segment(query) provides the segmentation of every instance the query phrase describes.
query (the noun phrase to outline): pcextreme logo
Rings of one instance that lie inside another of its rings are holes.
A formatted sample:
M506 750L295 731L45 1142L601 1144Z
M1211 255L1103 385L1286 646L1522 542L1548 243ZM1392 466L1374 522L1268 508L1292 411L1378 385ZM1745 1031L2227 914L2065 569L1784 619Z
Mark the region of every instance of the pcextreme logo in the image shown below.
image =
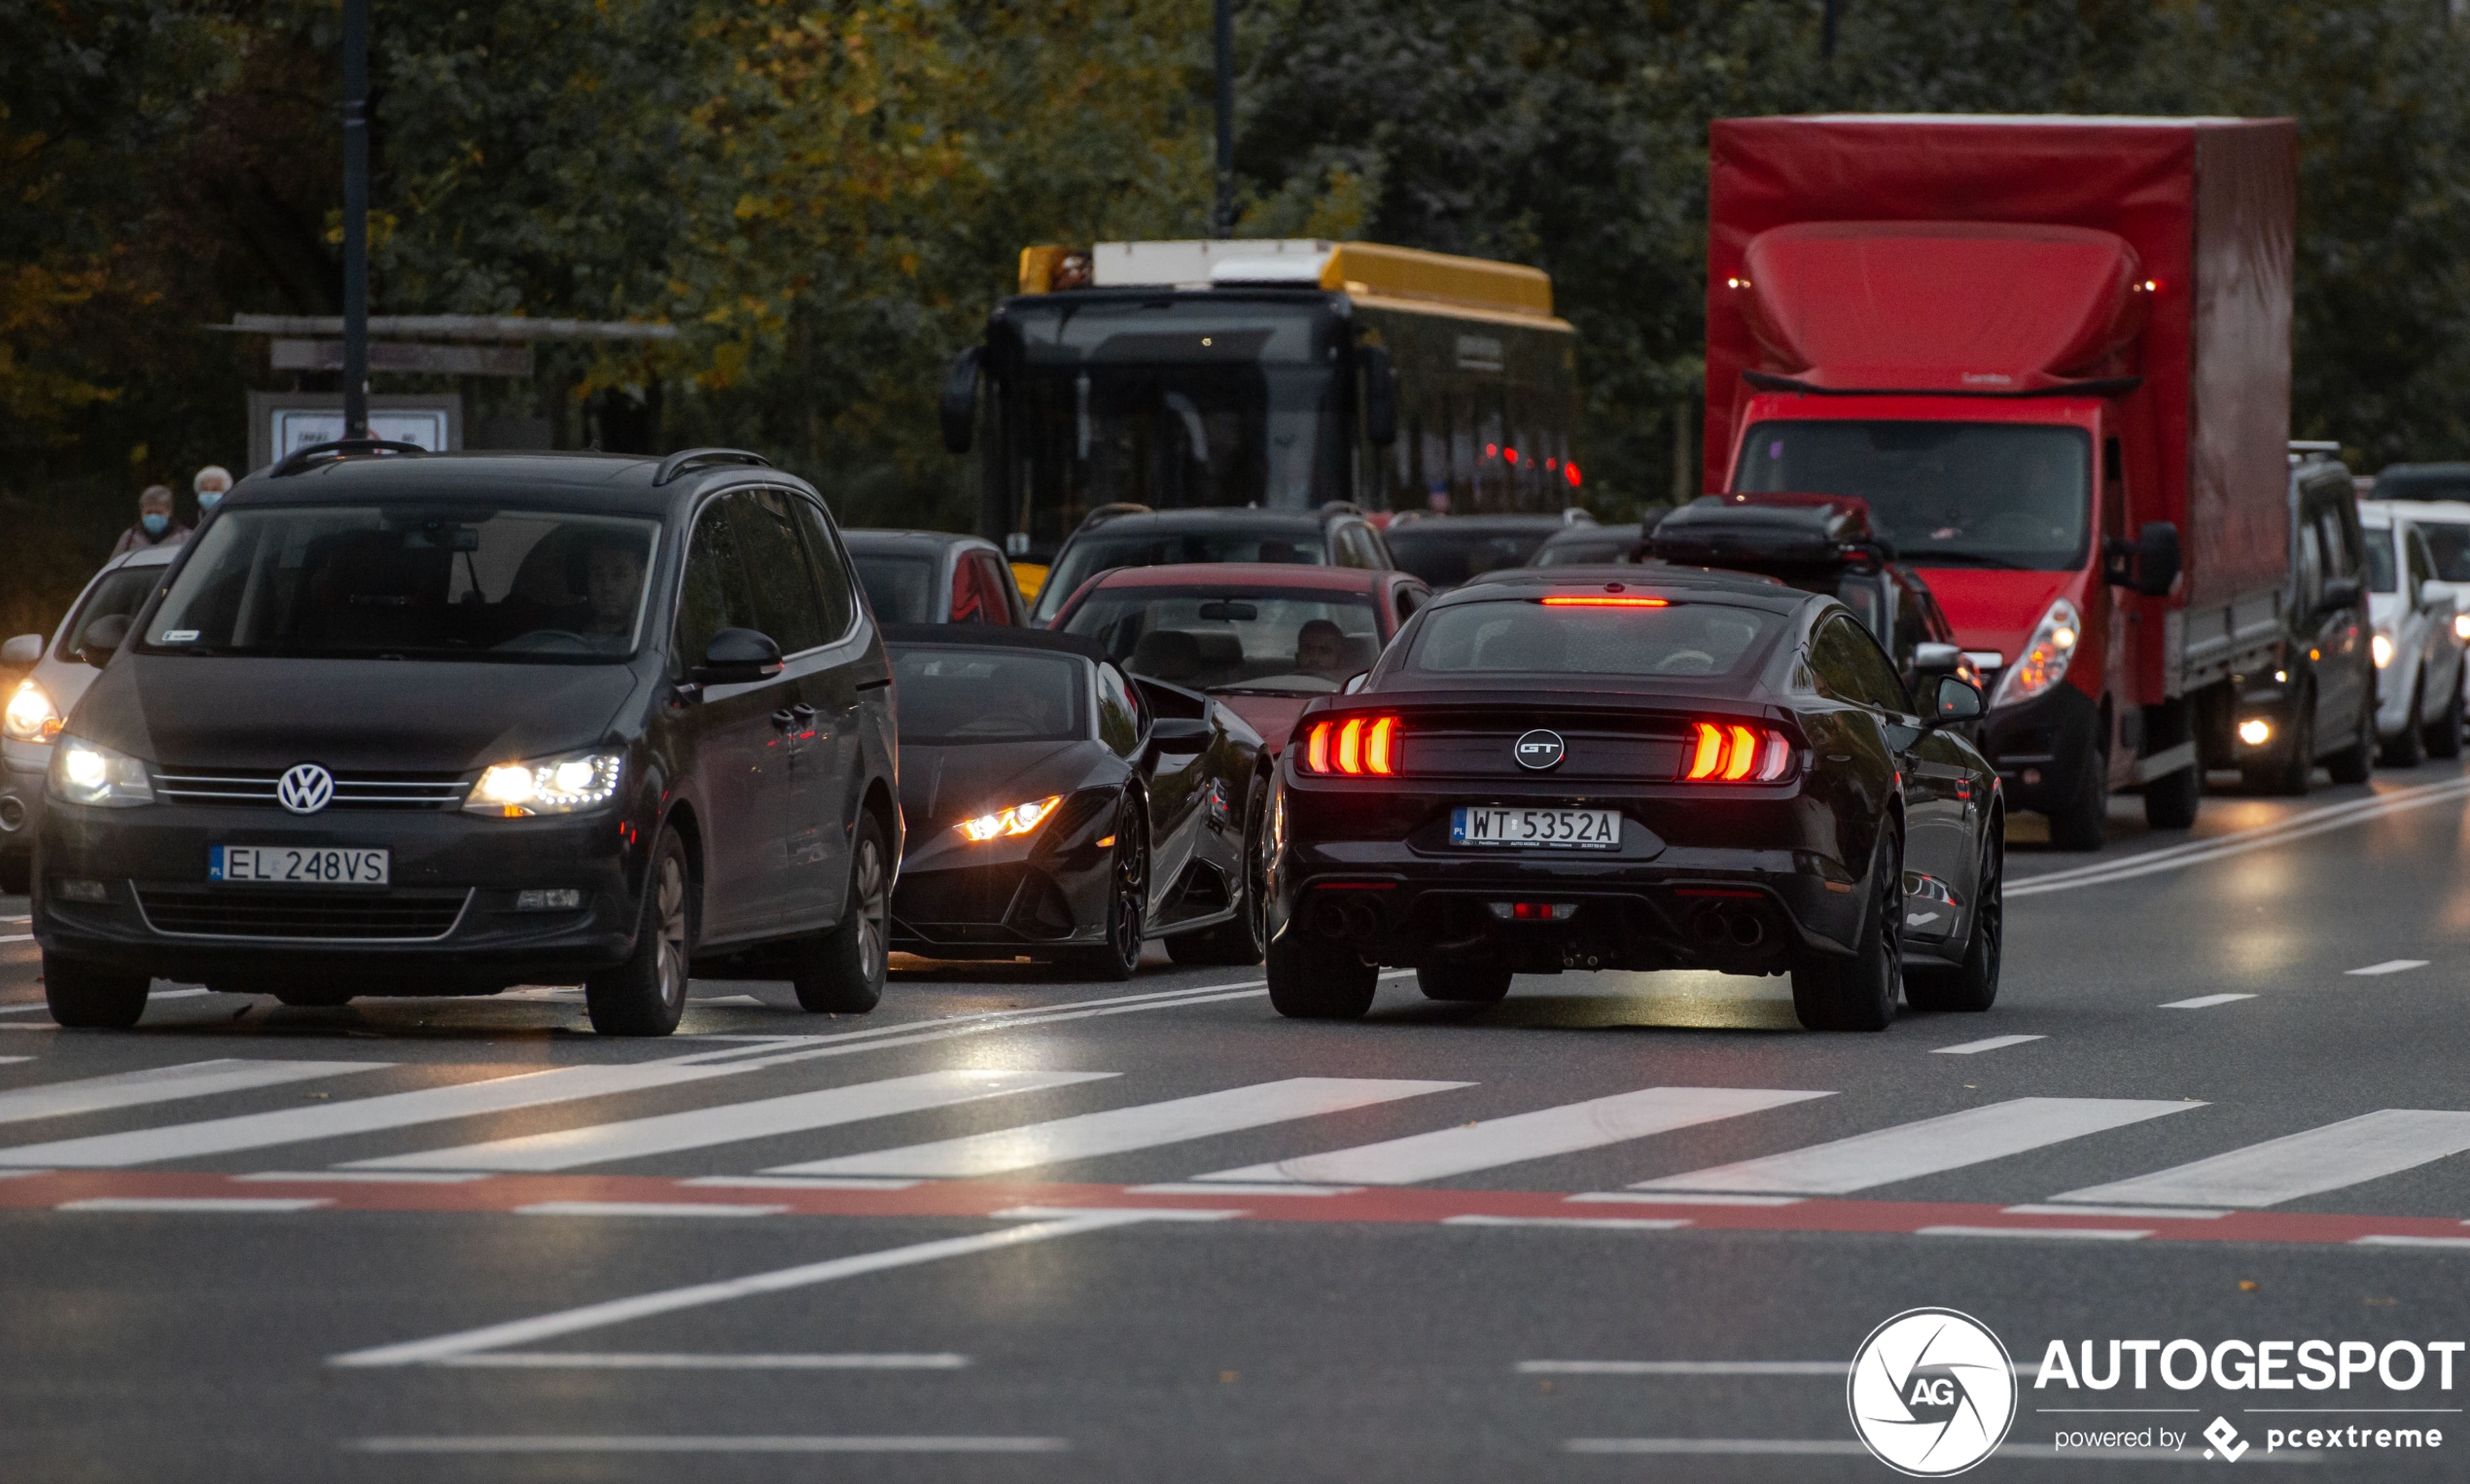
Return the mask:
M2011 1359L2002 1342L1985 1325L1959 1311L1923 1307L1900 1313L1875 1328L1855 1352L1848 1384L1848 1406L1856 1434L1877 1458L1899 1472L1916 1477L1944 1477L1966 1471L1990 1456L2006 1437L2018 1409L2018 1391Z

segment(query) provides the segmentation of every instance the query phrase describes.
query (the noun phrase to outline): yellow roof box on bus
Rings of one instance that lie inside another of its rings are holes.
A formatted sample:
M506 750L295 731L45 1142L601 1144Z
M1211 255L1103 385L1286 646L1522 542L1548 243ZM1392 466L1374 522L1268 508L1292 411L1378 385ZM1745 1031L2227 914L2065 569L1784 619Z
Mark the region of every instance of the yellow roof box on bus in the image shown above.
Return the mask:
M1020 293L1039 294L1077 288L1162 287L1184 289L1274 285L1312 286L1360 299L1391 300L1546 321L1552 320L1552 287L1547 273L1522 265L1378 244L1309 239L1184 239L1132 242L1100 242L1086 254L1061 246L1032 246L1021 253Z

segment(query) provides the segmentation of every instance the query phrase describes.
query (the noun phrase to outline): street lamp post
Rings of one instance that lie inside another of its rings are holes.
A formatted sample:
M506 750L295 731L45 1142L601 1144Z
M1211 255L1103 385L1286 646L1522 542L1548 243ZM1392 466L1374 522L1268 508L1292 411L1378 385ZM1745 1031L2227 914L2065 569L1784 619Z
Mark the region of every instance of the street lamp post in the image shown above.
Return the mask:
M368 0L343 0L343 81L342 124L344 147L343 284L343 385L344 438L357 439L369 436L368 249L369 172L368 82Z

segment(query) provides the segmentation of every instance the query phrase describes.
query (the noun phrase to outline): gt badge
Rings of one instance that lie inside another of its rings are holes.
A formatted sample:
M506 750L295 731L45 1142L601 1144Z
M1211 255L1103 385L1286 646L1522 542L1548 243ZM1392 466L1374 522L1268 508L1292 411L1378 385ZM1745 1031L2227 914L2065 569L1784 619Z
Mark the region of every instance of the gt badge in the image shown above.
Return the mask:
M1547 770L1557 765L1565 755L1565 743L1560 735L1548 729L1534 729L1521 736L1514 745L1513 754L1518 764L1530 770Z

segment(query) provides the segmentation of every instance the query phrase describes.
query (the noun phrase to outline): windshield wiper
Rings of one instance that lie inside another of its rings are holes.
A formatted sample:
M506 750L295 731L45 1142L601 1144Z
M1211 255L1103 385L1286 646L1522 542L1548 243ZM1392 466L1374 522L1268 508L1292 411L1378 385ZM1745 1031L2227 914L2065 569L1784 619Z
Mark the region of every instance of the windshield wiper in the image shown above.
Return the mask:
M1940 565L1951 566L1973 566L2016 571L2036 570L2017 561L1966 551L1908 551L1903 553L1906 560L1917 566Z

